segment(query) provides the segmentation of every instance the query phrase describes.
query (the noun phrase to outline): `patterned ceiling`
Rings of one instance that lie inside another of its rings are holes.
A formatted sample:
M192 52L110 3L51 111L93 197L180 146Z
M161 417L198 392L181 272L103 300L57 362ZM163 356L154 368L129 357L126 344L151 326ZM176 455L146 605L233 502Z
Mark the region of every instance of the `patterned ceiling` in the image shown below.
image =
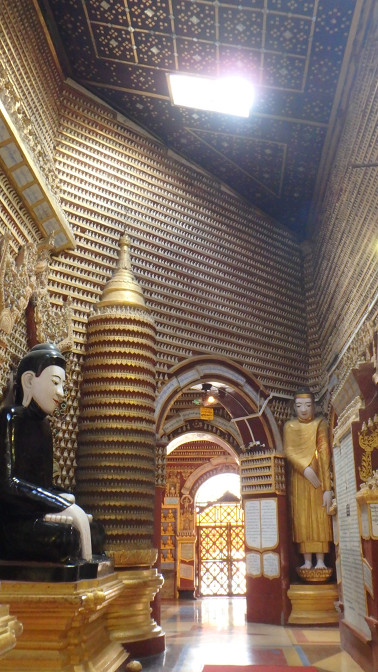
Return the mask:
M256 206L287 226L301 238L305 237L306 224L341 72L349 58L354 15L360 10L360 0L39 0L65 73L123 114L148 130L181 155L204 168ZM211 76L239 72L255 82L256 98L252 113L248 119L171 106L166 74L174 71ZM57 47L60 40L63 51Z

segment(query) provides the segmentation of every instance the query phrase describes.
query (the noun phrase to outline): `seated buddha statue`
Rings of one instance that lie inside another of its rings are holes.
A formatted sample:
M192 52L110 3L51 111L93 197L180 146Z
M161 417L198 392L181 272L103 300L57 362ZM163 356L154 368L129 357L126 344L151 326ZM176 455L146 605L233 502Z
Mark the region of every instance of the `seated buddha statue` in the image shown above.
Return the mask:
M92 541L94 541L93 553L102 553L104 533L91 534L91 518L75 502L75 497L53 485L53 447L52 434L48 418L60 404L64 397L65 370L66 362L60 351L51 343L36 345L20 362L16 376L14 405L2 408L0 412L0 560L15 561L35 561L65 563L92 559Z

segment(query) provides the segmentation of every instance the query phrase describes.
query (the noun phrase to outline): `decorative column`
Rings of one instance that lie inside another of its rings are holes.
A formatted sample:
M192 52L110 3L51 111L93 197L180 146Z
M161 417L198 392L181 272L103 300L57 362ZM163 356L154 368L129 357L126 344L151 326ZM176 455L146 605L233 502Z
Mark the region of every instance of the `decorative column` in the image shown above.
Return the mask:
M180 498L180 509L178 530L176 539L177 545L177 588L180 599L195 599L195 577L196 573L195 552L196 537L194 504L193 499L190 495L186 494Z
M88 319L86 356L84 361L78 443L77 491L79 503L103 523L106 533L106 551L113 559L125 587L123 594L114 604L109 616L108 624L113 638L127 645L127 649L133 653L132 643L153 640L150 647L145 645L144 650L154 652L164 646L164 634L150 617L150 603L164 581L153 567L158 553L153 547L155 483L155 429L154 418L156 351L156 335L155 324L131 269L128 236L123 236L120 241L120 253L117 268L111 280L106 284L101 299Z
M166 480L166 465L167 449L168 439L164 435L160 437L156 436L155 463L156 468L155 477L155 506L154 545L156 549L161 549L161 514L164 497ZM161 619L161 601L162 595L160 591L156 596L152 606L151 604L153 618L159 623ZM159 573L161 569L160 557L159 556L156 563Z
M285 459L283 455L264 448L260 450L248 450L240 457L241 491L244 511L245 527L246 573L246 589L247 622L278 624L287 623L290 610L290 605L287 593L290 583L289 567L286 492Z

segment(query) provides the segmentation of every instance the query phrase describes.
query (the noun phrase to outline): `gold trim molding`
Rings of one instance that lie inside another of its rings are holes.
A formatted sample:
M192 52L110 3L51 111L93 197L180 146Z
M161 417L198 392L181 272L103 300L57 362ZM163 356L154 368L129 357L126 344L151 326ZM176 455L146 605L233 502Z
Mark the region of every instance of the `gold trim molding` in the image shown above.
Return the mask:
M23 632L16 645L1 661L1 671L6 672L18 672L22 669L32 672L40 672L45 669L51 672L83 672L87 670L98 672L117 672L126 660L128 654L120 644L112 640L107 628L107 614L112 604L124 591L124 585L114 572L104 578L60 583L3 581L0 587L0 599L9 605L10 610L23 626Z
M23 629L22 624L18 621L16 617L9 614L9 607L6 605L0 605L0 658L13 648L16 644L16 638L22 634Z
M62 250L75 248L75 241L73 233L56 199L38 167L31 156L11 118L0 99L0 165L44 238L52 234L54 251L58 252Z
M112 550L107 550L107 554L113 559L116 568L136 567L143 566L152 567L155 563L157 561L158 553L157 549L153 548L136 549L131 548L129 549L123 549L118 551Z

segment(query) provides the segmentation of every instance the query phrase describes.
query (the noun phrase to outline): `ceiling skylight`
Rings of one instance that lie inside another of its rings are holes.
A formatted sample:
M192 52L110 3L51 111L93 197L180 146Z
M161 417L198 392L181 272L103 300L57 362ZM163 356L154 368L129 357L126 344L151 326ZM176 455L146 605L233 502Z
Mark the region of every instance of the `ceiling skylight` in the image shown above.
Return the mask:
M254 92L251 82L239 76L229 76L216 79L189 75L171 74L168 77L171 100L174 105L193 108L225 114L243 117L248 117L253 102Z

